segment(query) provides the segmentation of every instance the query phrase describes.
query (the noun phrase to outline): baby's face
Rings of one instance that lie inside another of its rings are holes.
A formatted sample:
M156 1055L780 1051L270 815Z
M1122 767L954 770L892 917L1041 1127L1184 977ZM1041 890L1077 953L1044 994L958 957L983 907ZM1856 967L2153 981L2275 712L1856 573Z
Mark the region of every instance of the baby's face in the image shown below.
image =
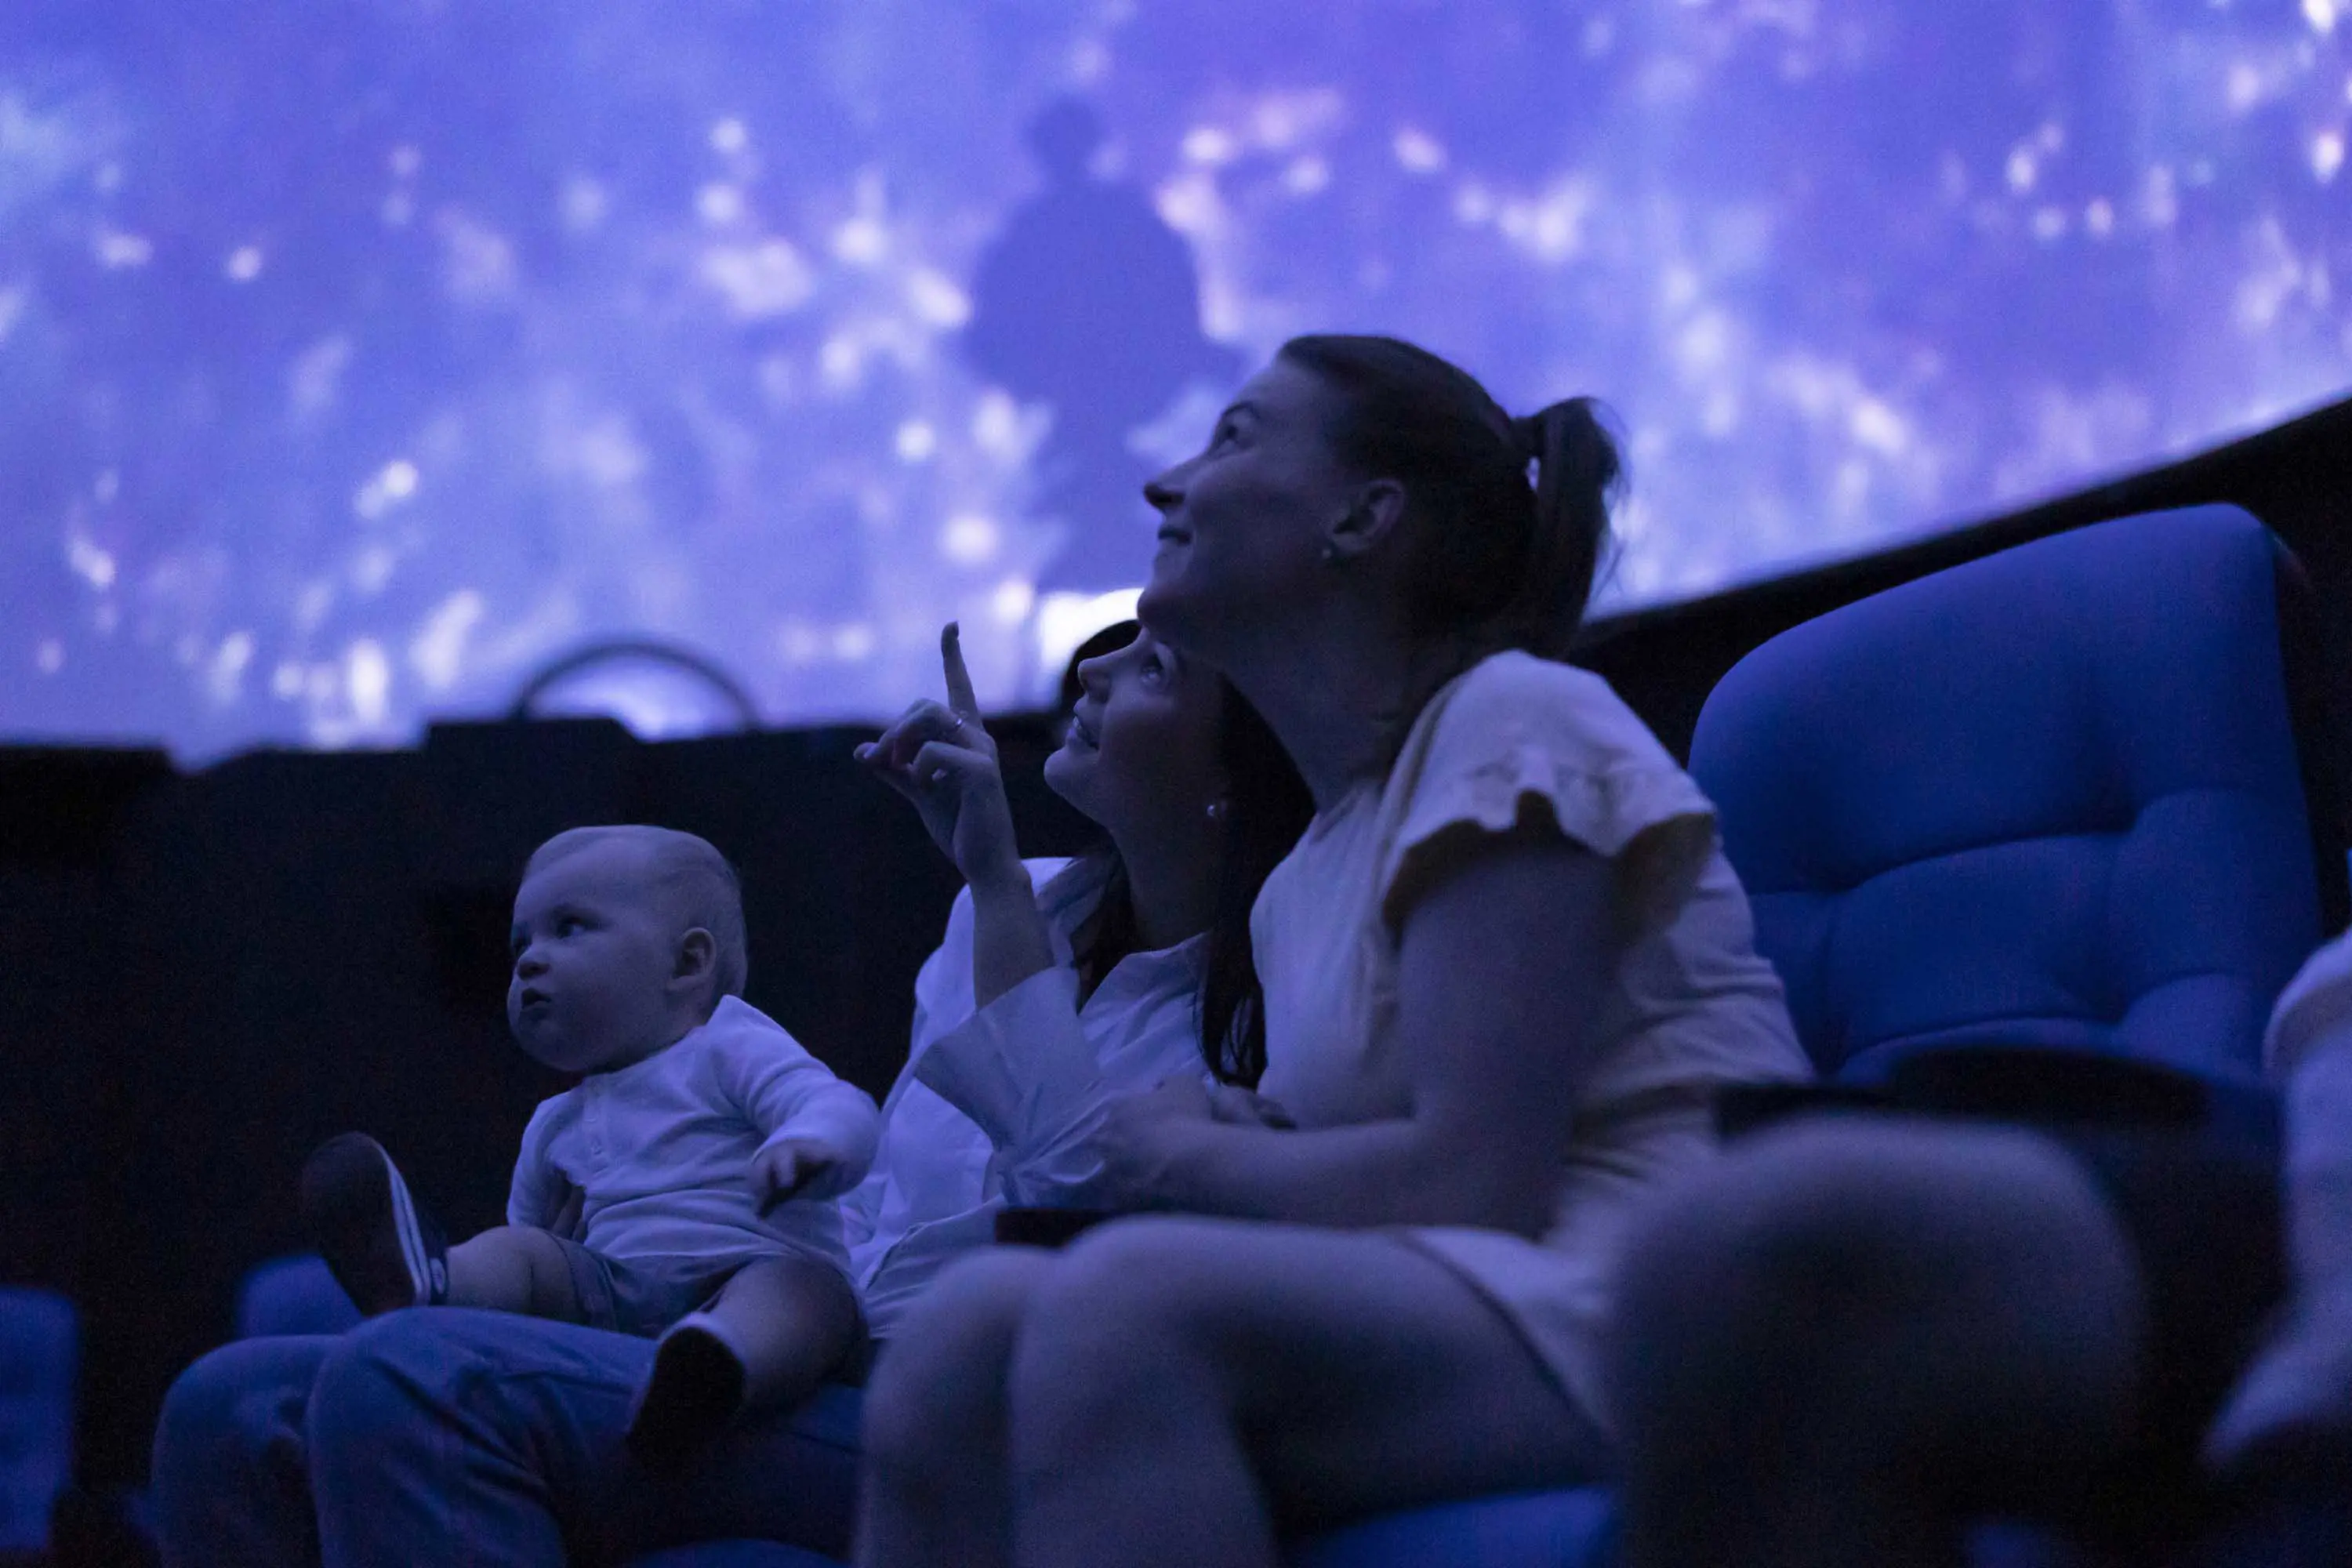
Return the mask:
M681 932L659 892L645 850L623 840L590 844L528 874L517 896L513 915L508 1015L514 1036L528 1054L549 1066L569 1071L594 1071L627 1064L672 1042L661 1037L674 1021L675 1004L669 983L676 977Z

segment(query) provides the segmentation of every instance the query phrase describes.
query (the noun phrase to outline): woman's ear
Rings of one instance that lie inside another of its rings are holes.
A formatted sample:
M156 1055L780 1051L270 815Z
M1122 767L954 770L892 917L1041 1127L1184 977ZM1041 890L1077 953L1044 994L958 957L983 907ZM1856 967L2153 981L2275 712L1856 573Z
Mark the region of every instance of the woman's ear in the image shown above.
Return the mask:
M1404 487L1393 479L1370 480L1358 490L1346 513L1326 531L1324 560L1336 566L1360 558L1391 537L1402 524L1405 504Z

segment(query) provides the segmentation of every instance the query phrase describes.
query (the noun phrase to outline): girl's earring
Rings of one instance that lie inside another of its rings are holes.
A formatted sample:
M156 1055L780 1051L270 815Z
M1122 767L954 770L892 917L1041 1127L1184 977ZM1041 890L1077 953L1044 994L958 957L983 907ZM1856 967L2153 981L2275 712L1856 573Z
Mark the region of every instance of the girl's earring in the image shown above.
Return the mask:
M1339 563L1340 555L1336 543L1327 541L1321 548L1319 559L1322 564L1327 567L1335 567Z
M1213 822L1223 821L1226 811L1226 803L1222 800L1216 800L1209 803L1206 807L1206 816Z

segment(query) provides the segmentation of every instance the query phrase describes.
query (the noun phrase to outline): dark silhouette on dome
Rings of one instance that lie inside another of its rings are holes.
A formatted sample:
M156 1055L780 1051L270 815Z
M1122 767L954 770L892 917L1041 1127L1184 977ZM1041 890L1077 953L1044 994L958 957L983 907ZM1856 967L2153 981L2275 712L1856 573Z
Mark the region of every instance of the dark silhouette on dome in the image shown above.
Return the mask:
M1097 591L1140 584L1147 575L1153 547L1150 513L1139 496L1150 466L1127 447L1129 433L1162 412L1191 380L1229 381L1240 369L1238 355L1202 335L1194 261L1186 241L1160 217L1143 191L1091 175L1088 166L1104 136L1098 116L1083 101L1065 99L1047 107L1030 123L1026 140L1046 175L1046 189L1021 207L982 258L973 283L973 317L962 342L967 358L981 374L1024 401L1048 404L1054 422L1034 459L1038 511L1066 525L1063 547L1042 574L1040 587Z

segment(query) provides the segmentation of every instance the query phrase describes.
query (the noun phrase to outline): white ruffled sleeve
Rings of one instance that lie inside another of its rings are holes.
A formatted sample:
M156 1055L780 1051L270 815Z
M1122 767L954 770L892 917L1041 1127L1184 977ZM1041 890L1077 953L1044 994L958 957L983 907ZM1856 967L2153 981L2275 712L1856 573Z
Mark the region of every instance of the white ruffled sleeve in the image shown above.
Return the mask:
M1613 863L1621 927L1627 935L1643 934L1670 922L1693 893L1716 848L1715 812L1709 802L1641 721L1600 678L1583 670L1520 654L1503 654L1484 661L1433 700L1444 704L1433 723L1419 727L1397 765L1414 769L1410 800L1383 868L1383 916L1399 926L1412 904L1494 835L1548 827Z
M1099 1174L1099 1160L1088 1151L1086 1137L1108 1095L1094 1047L1080 1021L1076 972L1059 964L1030 976L931 1044L913 1066L916 1078L979 1126L998 1152L994 1163L1008 1203L1061 1206L1082 1202Z
M853 1249L877 1241L895 1241L898 1225L915 1203L914 1190L934 1197L941 1184L955 1185L957 1152L926 1110L900 1121L900 1108L910 1088L925 1088L918 1070L935 1045L970 1021L974 1010L972 963L974 910L969 887L956 894L940 943L927 959L918 975L908 1056L881 1107L882 1129L877 1157L867 1178L841 1199L845 1232ZM1031 858L1023 863L1040 896L1071 863L1063 858ZM985 1175L984 1162L974 1162L969 1173L975 1189ZM1057 928L1052 933L1057 958L1066 950L1066 939Z

